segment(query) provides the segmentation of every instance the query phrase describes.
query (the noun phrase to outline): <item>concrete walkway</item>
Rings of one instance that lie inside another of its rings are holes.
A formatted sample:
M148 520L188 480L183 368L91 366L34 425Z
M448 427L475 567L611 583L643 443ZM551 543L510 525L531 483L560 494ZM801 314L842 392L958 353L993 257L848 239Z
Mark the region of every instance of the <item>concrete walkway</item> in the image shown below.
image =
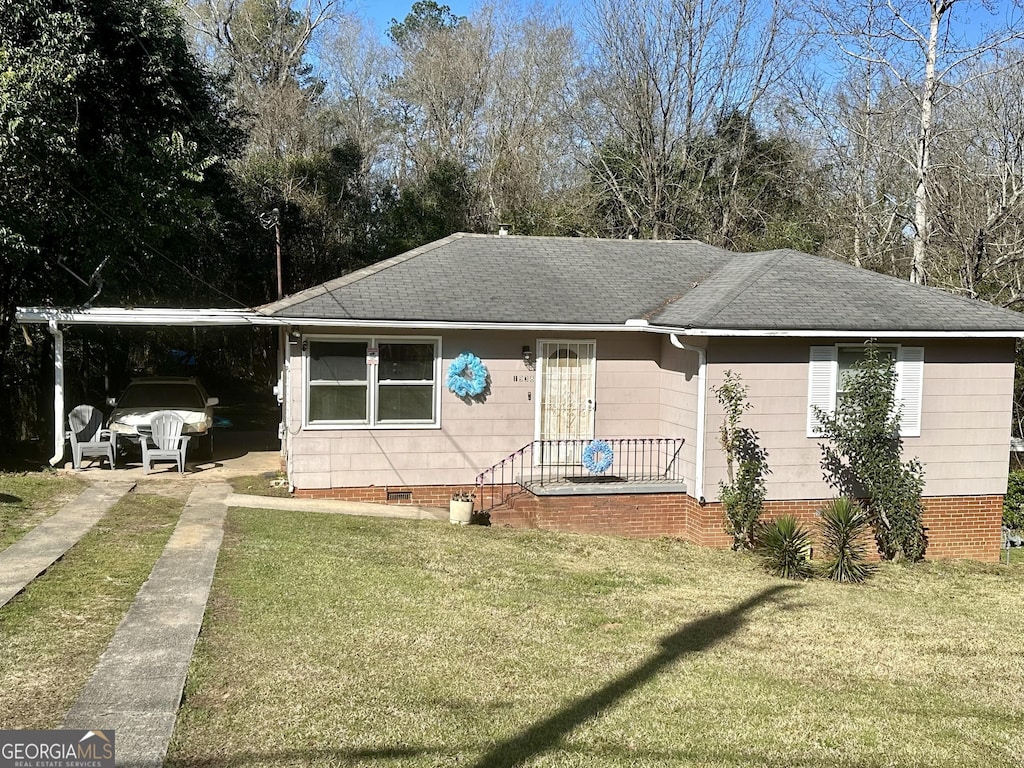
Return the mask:
M65 716L62 728L116 731L117 765L126 768L157 768L162 765L173 731L192 652L202 624L223 534L223 525L228 506L412 519L448 520L447 509L326 500L310 500L234 494L226 483L202 481L191 491L177 526L74 705ZM111 492L123 484L107 481L90 490Z
M0 553L0 607L5 605L34 579L61 557L88 532L116 501L135 486L134 481L106 482L88 488L58 511Z
M230 487L223 482L198 484L191 493L177 525L145 584L143 585L79 697L65 717L62 727L80 729L115 729L117 765L133 768L155 768L161 766L171 737L192 652L199 633L221 543Z
M409 505L393 505L374 503L321 499L302 499L287 497L276 497L231 493L226 500L228 507L238 507L295 511L405 519L449 521L449 513L447 509Z

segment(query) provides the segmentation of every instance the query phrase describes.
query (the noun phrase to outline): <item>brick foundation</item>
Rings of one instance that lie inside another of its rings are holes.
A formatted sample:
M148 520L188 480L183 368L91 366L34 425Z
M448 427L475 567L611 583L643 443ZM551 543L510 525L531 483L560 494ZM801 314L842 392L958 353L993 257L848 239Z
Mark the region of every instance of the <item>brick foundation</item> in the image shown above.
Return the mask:
M968 558L988 562L995 562L999 560L1002 539L1001 528L1003 509L1003 495L965 497L932 497L923 499L925 509L924 522L929 540L927 557L931 559Z
M386 504L404 504L447 508L453 493L462 491L475 492L476 486L369 486L320 489L295 489L294 496L299 498L320 499L331 499Z
M724 531L722 506L715 502L703 506L686 494L538 496L520 490L505 504L490 511L492 525L569 532L606 534L642 538L665 536L676 537L704 546L728 548L732 538ZM989 562L999 561L1001 539L1002 495L960 497L928 497L924 498L924 522L929 540L927 559L967 558ZM466 486L369 486L371 487L295 490L297 497L441 507L446 508L453 492L477 490ZM816 511L828 500L767 501L765 505L766 520L790 513L814 531L818 528Z
M926 497L922 500L924 509L923 521L928 539L927 560L966 558L988 562L997 562L1000 556L1003 495L959 497ZM695 543L716 547L729 547L732 539L721 529L724 512L720 503L711 503L702 508L694 500L687 497L696 516L693 534L685 538ZM788 514L792 515L816 534L818 525L817 511L829 500L809 500L769 501L765 503L764 520ZM869 542L869 552L876 556L873 538Z

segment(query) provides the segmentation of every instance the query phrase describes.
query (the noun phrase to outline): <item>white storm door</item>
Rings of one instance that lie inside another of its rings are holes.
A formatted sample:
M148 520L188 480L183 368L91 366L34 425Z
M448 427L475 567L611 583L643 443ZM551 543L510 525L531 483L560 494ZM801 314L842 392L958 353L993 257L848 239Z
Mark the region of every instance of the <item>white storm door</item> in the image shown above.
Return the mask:
M594 436L596 380L595 371L596 341L577 341L541 340L538 345L538 438L543 441L590 441ZM578 464L585 443L556 442L535 453L543 464Z

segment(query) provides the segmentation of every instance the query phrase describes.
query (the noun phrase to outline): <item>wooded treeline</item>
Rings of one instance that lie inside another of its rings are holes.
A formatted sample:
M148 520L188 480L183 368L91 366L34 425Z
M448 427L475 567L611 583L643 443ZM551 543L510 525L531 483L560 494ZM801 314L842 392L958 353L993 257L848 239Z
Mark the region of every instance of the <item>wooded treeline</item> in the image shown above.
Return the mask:
M1024 301L1024 17L1018 4L947 0L582 0L573 19L548 8L485 3L465 18L430 0L420 0L385 30L375 30L338 0L0 0L0 380L11 397L0 399L0 435L30 436L46 371L45 335L27 336L12 322L16 305L254 306L276 298L274 227L279 226L287 294L459 230L493 233L501 223L517 234L697 239L740 251L792 247L1017 309ZM80 344L119 349L127 367L141 362L156 344L109 333ZM217 363L251 374L256 356L251 350Z

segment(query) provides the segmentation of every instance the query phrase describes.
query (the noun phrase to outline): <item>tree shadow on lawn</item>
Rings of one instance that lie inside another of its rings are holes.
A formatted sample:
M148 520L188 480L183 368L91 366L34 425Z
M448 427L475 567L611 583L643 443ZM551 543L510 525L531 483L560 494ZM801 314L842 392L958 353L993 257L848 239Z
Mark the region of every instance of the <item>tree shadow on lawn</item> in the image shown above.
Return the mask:
M684 657L707 649L737 632L748 621L746 614L757 606L775 599L796 586L779 584L753 595L729 610L689 622L660 640L661 649L636 668L508 739L494 745L471 768L511 768L559 744L564 736L586 721L595 717ZM167 766L188 766L192 768L212 768L216 766L277 764L281 762L325 760L342 764L361 764L365 761L415 757L419 755L439 752L436 748L403 746L374 749L316 748L269 753L235 754L221 758L168 760Z
M472 768L510 768L553 747L566 735L582 723L599 715L635 689L648 682L666 668L688 655L708 649L738 631L747 621L745 614L753 608L775 598L786 590L793 589L794 585L778 585L757 593L728 611L714 614L688 623L675 632L662 638L659 651L635 669L622 675L588 696L580 699L512 737L495 745L474 764Z
M227 766L270 766L284 764L305 764L322 761L332 765L362 765L369 760L390 760L413 757L438 751L430 748L406 747L385 747L377 749L311 748L295 749L272 752L247 753L241 752L222 757L194 758L183 756L179 758L167 758L164 764L167 768L220 768Z

